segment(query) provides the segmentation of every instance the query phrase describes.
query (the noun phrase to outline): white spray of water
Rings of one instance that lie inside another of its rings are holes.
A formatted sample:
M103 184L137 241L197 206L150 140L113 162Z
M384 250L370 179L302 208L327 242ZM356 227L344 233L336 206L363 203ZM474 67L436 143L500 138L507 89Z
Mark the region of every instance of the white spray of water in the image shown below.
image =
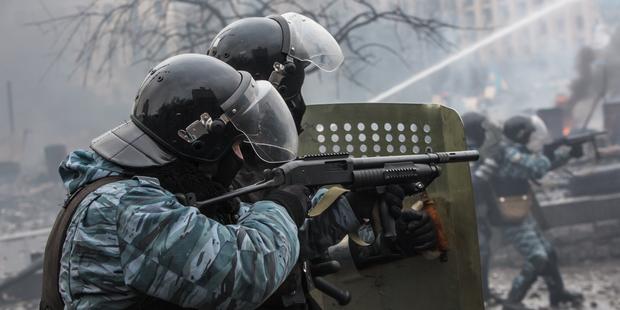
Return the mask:
M569 4L580 0L558 0L544 7L537 11L530 14L508 26L500 29L492 33L487 37L477 42L466 48L451 55L445 59L418 73L374 97L369 100L371 102L379 102L403 90L413 84L429 76L434 73L459 60L511 34L561 8Z

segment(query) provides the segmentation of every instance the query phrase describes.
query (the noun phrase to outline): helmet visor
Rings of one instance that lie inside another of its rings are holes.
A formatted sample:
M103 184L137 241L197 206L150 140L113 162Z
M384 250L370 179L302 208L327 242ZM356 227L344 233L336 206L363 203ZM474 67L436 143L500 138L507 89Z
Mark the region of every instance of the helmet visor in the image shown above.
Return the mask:
M339 45L332 35L323 27L310 18L297 13L290 12L282 14L288 23L290 31L290 49L288 53L291 57L301 61L307 61L315 65L322 70L330 72L336 70L343 61L343 55Z
M286 104L278 92L271 83L264 81L253 81L241 99L246 101L242 106L241 111L235 111L234 114L226 113L229 117L231 122L245 137L244 142L251 144L253 149L259 158L265 162L270 163L283 163L297 158L298 138L295 128L295 124Z

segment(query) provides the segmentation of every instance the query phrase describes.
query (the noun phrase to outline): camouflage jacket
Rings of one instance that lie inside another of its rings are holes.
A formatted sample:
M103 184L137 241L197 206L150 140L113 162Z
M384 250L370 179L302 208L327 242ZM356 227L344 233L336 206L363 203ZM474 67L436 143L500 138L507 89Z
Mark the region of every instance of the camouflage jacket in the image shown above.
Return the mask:
M59 286L66 309L125 309L139 304L146 294L189 308L218 309L251 309L256 307L278 288L296 262L300 248L296 227L284 208L271 201L258 201L252 205L242 204L237 225L224 225L202 215L196 208L184 206L176 200L174 195L161 187L157 179L137 176L133 178L104 185L86 197L78 207L69 226L62 253ZM59 169L64 184L70 195L83 185L106 176L123 174L123 169L105 160L92 152L79 150L70 154ZM349 231L359 225L346 199L340 199L310 230L310 248L320 251L337 242ZM319 236L328 230L331 236ZM314 245L312 240L321 240Z
M500 153L502 157L498 162L499 169L498 174L499 177L518 179L540 179L551 169L551 162L547 157L540 153L533 153L528 150L526 146L506 141L505 140L502 144L503 152Z
M492 180L496 195L504 196L525 195L531 191L529 181L540 179L555 166L556 167L560 164L566 162L570 157L569 153L560 148L555 151L553 162L547 157L541 153L531 152L526 146L508 141L502 141L500 145L501 151L496 154L496 173Z

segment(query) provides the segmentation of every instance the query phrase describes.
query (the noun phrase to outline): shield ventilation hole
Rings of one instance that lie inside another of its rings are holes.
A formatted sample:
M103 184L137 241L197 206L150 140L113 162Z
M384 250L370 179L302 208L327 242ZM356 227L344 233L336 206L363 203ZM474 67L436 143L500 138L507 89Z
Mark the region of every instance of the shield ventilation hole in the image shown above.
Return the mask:
M319 144L318 148L320 153L332 152L336 153L344 151L352 154L358 148L359 156L366 157L365 153L371 152L377 155L383 151L390 154L395 153L406 154L411 151L416 154L422 151L429 152L432 140L430 124L421 125L419 134L417 123L410 123L408 127L406 123L376 123L352 122L340 123L332 122L328 125L322 124L316 124L315 127L317 135L316 140ZM405 131L408 129L411 131L410 136ZM357 133L351 132L357 128ZM416 145L424 142L423 146ZM364 144L368 142L371 146ZM367 128L370 132L366 132Z
M331 141L334 142L338 142L339 140L339 136L336 134L332 134L331 137Z

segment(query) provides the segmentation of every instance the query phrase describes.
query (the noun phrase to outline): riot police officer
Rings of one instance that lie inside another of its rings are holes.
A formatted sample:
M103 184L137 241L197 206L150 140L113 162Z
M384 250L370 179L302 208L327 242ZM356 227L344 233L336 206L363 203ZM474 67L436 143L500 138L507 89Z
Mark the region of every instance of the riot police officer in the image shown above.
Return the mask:
M154 309L223 307L238 309L255 308L276 289L296 262L299 248L296 232L304 217L309 201L305 188L291 187L278 189L250 208L245 204L238 205L233 202L217 207L208 218L190 205L191 195L203 199L224 193L244 160L240 144L247 143L259 158L268 162L283 162L296 158L297 142L293 120L282 98L269 82L254 80L247 72L239 72L223 62L205 55L189 54L168 58L150 71L139 89L130 120L92 141L92 151L79 150L71 153L60 167L60 174L71 196L57 220L46 247L42 308L107 309L144 308Z
M305 71L308 66L316 66L319 70L330 71L336 70L343 61L343 54L337 42L327 30L311 19L298 13L289 12L281 15L273 15L266 17L249 17L238 20L227 26L217 34L210 44L207 54L222 60L237 69L247 71L255 78L261 80L269 80L276 88L285 100L293 117L298 134L302 132L302 119L306 109L306 105L302 95L301 90L305 77ZM245 160L250 164L243 167L235 178L234 183L236 187L243 187L257 182L261 177L261 172L266 168L261 166L262 162L254 160L254 157L249 157ZM257 200L261 198L261 192L248 194L248 199Z
M193 200L214 197L225 193L247 155L275 165L296 158L297 140L293 120L281 96L269 82L253 80L250 74L238 71L215 58L203 55L187 54L169 58L151 70L140 87L130 120L93 140L90 151L78 150L71 153L58 170L70 194L54 225L45 252L43 291L41 305L42 309L145 308L151 309L212 308L250 309L257 307L278 288L295 264L300 250L297 229L304 220L309 204L309 191L303 187L292 186L275 189L253 205L231 201L202 212L192 206ZM337 216L358 217L347 201L343 200L317 221L318 230L336 226L331 220ZM324 249L311 244L309 248Z
M504 309L524 309L521 302L530 288L539 276L543 277L548 288L550 304L556 306L562 303L581 303L583 296L566 290L558 267L557 254L548 240L544 237L530 211L535 198L530 186L530 181L542 178L548 171L565 163L572 157L580 157L582 153L581 147L565 148L558 148L549 152L547 156L543 155L542 148L545 142L545 133L544 122L534 117L516 116L507 120L504 125L503 132L506 138L501 144L501 151L495 157L497 164L497 169L492 180L493 190L497 198L497 206L502 222L502 233L505 239L509 240L526 260L521 272L513 281L511 289L504 305Z

